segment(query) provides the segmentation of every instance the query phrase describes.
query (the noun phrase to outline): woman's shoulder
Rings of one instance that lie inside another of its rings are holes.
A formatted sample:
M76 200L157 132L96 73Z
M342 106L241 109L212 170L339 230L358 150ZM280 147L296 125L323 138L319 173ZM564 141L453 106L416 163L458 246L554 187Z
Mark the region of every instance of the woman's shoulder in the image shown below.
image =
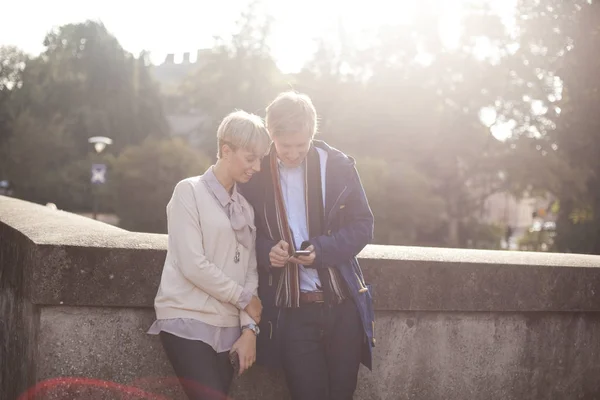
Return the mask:
M203 175L198 175L200 176L195 176L186 178L182 180L177 183L174 189L173 196L180 197L184 197L191 196L196 197L203 194L208 193L206 186L203 181Z

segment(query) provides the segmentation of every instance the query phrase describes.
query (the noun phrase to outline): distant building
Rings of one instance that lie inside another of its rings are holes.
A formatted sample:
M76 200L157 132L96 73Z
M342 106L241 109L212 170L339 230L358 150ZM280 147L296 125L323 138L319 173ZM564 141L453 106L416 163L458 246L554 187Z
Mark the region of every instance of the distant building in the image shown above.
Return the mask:
M174 53L168 54L162 64L151 66L151 72L153 76L161 85L161 89L164 92L170 92L175 91L188 75L197 69L204 65L207 55L211 53L212 49L199 49L196 54L196 59L192 62L190 58L191 53L187 52L183 53L181 62L176 62Z
M159 82L161 91L164 95L176 94L180 86L189 75L202 66L203 66L212 50L210 49L202 49L197 51L195 60L191 61L189 52L183 53L181 62L175 62L175 54L168 54L162 64L151 66L151 72L154 78ZM210 117L200 110L194 110L186 113L167 113L166 118L172 135L178 137L185 139L190 145L199 148L203 147L205 139L209 135L215 135L212 131Z

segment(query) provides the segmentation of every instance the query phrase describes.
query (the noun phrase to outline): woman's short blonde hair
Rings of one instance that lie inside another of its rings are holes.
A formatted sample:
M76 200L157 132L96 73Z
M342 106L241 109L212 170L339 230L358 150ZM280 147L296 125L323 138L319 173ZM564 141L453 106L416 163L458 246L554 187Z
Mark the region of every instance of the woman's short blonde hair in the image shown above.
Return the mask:
M234 151L241 148L252 152L262 157L266 154L269 148L271 141L266 128L261 117L241 110L236 110L225 117L220 124L217 131L218 147L217 157L222 158L222 146L226 144L230 146Z
M317 114L314 106L309 96L295 91L288 91L280 93L266 109L266 124L269 134L274 137L301 132L306 132L312 139L317 131Z

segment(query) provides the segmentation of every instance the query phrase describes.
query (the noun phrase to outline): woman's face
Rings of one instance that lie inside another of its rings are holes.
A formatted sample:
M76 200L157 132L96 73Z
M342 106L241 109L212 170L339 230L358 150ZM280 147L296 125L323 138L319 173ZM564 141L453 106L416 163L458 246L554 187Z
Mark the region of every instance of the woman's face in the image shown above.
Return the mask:
M235 150L229 149L226 159L228 162L228 170L231 177L236 183L246 183L252 178L253 174L260 171L260 165L263 157L256 154L250 150L240 148Z

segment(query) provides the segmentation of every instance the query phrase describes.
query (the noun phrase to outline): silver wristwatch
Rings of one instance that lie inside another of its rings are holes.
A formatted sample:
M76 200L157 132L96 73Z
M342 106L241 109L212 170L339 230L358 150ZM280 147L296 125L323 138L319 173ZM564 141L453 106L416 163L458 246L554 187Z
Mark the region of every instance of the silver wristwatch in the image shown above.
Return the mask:
M251 330L256 336L258 336L260 332L258 325L254 324L248 324L243 326L242 327L242 331L246 330L247 329Z

